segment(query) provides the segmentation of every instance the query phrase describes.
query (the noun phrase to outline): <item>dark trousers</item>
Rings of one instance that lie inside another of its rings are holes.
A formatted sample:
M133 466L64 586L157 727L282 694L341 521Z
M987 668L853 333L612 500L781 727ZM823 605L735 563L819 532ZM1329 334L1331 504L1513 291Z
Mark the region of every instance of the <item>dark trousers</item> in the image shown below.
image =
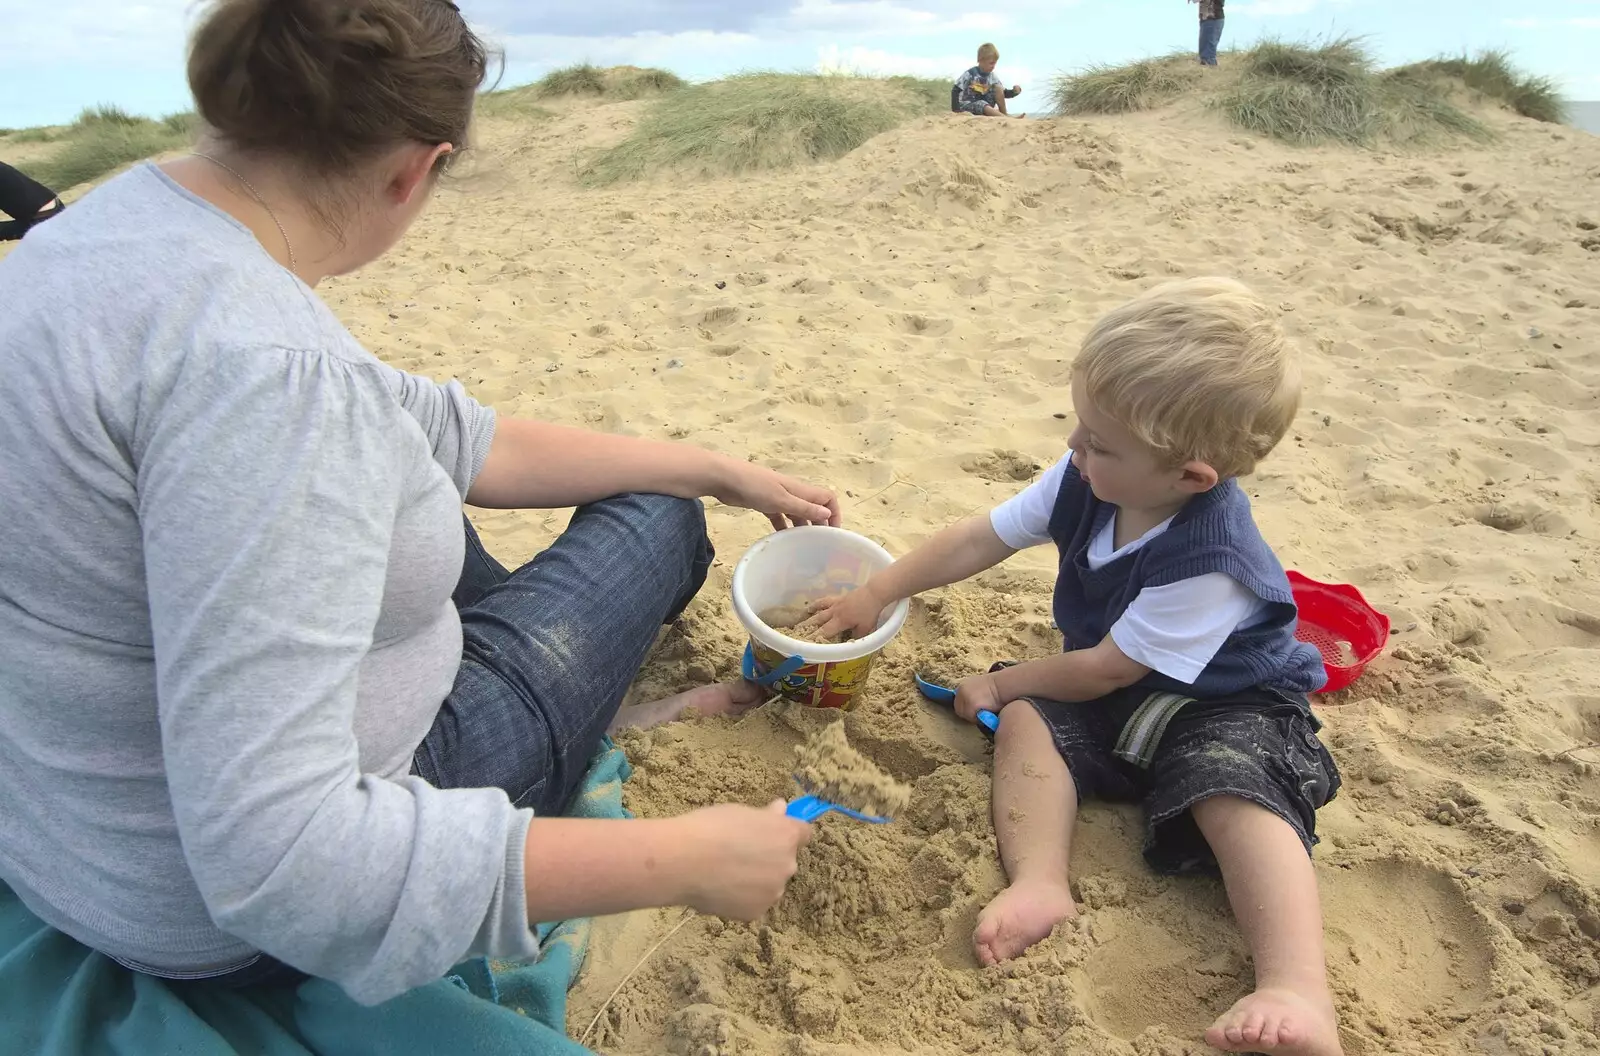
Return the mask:
M20 239L26 231L38 221L38 212L56 199L55 192L8 165L0 161L0 211L16 219L0 223L0 240Z

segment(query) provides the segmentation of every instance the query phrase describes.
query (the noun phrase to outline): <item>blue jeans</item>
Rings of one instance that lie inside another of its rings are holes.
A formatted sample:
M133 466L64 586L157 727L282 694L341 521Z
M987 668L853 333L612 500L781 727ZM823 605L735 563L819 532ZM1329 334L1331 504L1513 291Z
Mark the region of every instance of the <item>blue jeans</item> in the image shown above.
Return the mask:
M439 788L500 787L518 807L530 807L540 816L560 815L582 782L591 761L660 630L680 614L703 585L714 556L700 502L647 494L628 494L580 507L556 542L513 573L488 554L468 520L463 569L453 596L463 624L463 655L455 684L414 756L413 773ZM254 962L201 983L229 987L299 984L306 975L263 954Z
M469 521L464 568L454 596L463 623L463 657L455 684L414 756L413 772L437 787L500 787L518 807L532 807L538 815L559 815L581 783L591 760L663 625L677 618L703 585L714 555L700 502L632 493L581 507L552 546L512 573L485 552Z
M1212 19L1199 22L1199 60L1202 65L1218 66L1217 54L1225 20L1224 18Z

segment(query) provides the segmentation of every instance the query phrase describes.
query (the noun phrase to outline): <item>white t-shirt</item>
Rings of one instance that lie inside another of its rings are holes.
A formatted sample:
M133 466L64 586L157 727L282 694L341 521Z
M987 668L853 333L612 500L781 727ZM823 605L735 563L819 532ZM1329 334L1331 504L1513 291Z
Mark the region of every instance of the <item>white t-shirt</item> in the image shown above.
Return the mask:
M1268 617L1268 604L1227 573L1213 572L1140 591L1109 632L1116 645L1131 659L1180 682L1193 684L1234 630L1250 627ZM1071 450L1029 487L997 507L990 514L991 525L1002 542L1017 550L1051 542L1048 525L1071 454ZM1090 569L1098 569L1142 547L1170 527L1170 518L1118 550L1115 546L1116 516L1090 542L1086 556Z

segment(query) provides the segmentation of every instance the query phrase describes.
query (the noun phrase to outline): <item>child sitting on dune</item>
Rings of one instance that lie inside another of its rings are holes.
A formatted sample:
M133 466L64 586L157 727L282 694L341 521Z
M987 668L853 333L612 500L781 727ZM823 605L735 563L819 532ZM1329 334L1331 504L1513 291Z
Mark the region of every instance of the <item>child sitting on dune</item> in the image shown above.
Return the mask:
M1020 95L1021 87L1014 84L1010 90L1004 89L1002 81L993 74L1000 54L993 43L983 43L977 52L977 64L961 75L952 86L952 111L968 113L978 116L996 116L1023 117L1023 114L1008 114L1005 100Z
M1068 886L1069 851L1080 799L1143 799L1148 819L1143 853L1153 867L1168 874L1220 868L1234 912L1254 957L1256 990L1236 1003L1205 1034L1208 1044L1229 1051L1336 1056L1341 1050L1324 964L1321 916L1310 851L1315 841L1315 812L1332 798L1341 782L1305 696L1326 681L1318 651L1294 638L1297 614L1285 573L1259 532L1239 482L1283 437L1299 406L1299 373L1279 327L1249 290L1227 279L1199 279L1162 286L1113 311L1093 328L1072 368L1072 397L1078 420L1067 456L1030 487L992 511L952 525L853 592L831 602L825 630L871 631L880 612L899 599L971 577L1027 547L1055 541L1061 556L1053 613L1066 641L1062 655L992 669L959 684L956 711L971 722L981 709L999 713L991 809L1009 885L981 912L974 938L978 959L987 966L1016 957L1078 911Z

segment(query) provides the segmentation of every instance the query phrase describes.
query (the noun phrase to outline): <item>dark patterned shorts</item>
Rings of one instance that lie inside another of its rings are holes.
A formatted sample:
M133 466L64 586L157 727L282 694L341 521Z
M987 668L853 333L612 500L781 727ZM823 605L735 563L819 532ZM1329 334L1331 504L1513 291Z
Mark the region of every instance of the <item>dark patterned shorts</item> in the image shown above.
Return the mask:
M1081 800L1142 801L1147 815L1144 855L1153 868L1166 873L1216 870L1216 862L1189 809L1196 803L1217 795L1232 795L1254 802L1281 818L1293 828L1309 854L1316 841L1315 812L1334 797L1342 782L1333 759L1317 737L1319 725L1302 696L1255 688L1226 698L1198 701L1131 687L1095 701L1072 703L1035 699L1029 701L1043 718L1073 778Z

